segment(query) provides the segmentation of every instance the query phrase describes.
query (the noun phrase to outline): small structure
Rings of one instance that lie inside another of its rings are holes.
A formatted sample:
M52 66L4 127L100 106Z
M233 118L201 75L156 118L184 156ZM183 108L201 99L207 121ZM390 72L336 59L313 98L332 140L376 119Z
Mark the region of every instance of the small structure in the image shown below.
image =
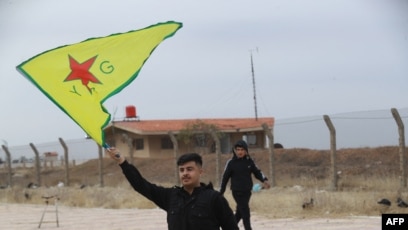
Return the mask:
M151 158L159 158L173 156L174 152L173 145L169 132L172 132L176 138L180 137L188 127L193 127L198 124L203 124L217 128L217 132L222 133L220 140L220 153L230 153L232 148L236 141L243 139L247 141L250 151L254 151L257 149L264 149L268 147L268 142L262 125L265 124L272 129L274 125L274 117L262 117L257 119L251 118L214 118L192 119L143 120L140 120L133 107L129 107L126 112L126 117L124 121L114 121L103 130L106 139L110 146L114 146L122 152L129 152L136 151L138 157ZM193 136L192 141L186 142L178 139L178 150L180 153L193 151L201 154L211 153L215 152L215 143L214 141L199 133L194 134L194 130L190 130Z
M53 163L57 161L58 159L58 153L56 152L44 152L44 160L45 162L49 162Z

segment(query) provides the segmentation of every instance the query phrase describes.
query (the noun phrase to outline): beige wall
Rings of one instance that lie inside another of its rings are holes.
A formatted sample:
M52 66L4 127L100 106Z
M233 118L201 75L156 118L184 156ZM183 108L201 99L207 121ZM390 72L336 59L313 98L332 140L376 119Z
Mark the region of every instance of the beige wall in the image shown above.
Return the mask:
M117 134L114 139L115 145L116 148L125 156L130 156L130 152L128 144L124 137L121 135ZM150 157L149 152L148 137L143 137L139 135L132 135L128 134L130 138L143 138L144 140L144 148L145 149L141 150L132 149L134 157L138 157L145 158Z
M133 134L128 133L129 138L135 139L138 138L143 138L144 142L144 149L140 150L133 149L134 157L148 158L149 157L157 158L170 157L174 156L174 149L161 149L161 139L164 137L168 138L168 135L144 136ZM187 145L180 141L178 144L179 149L178 153L181 154L192 152L200 153L201 154L210 153L210 149L201 147L192 147ZM123 155L128 156L130 153L128 144L123 136L116 133L114 138L115 142L115 145ZM249 149L260 149L265 147L265 137L263 131L257 131L252 133L256 136L256 145L249 145ZM239 140L241 140L244 133L229 133L230 137L231 145L232 146ZM110 136L106 138L112 138Z
M163 135L159 136L149 136L148 139L148 145L150 152L150 157L160 158L165 157L172 157L174 154L174 150L172 149L162 149L161 146L161 139L164 137L169 137L166 135Z

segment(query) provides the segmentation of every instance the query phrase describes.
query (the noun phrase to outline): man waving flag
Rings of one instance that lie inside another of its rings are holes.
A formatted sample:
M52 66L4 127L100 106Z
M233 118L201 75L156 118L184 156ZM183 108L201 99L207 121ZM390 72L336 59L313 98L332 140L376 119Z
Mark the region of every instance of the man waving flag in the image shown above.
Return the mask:
M150 26L143 29L97 38L92 38L76 44L59 47L42 53L33 57L17 66L18 70L40 89L44 94L77 123L81 128L101 146L105 146L103 129L110 122L110 114L102 104L108 98L119 92L133 81L139 73L143 65L157 46L165 39L173 35L182 27L182 23L169 21Z

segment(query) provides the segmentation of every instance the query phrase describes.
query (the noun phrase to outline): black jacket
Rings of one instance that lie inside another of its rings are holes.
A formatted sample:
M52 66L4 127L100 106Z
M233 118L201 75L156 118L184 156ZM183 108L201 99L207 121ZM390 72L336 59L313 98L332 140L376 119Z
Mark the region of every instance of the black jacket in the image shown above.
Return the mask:
M253 160L249 155L245 156L242 158L238 158L233 150L234 155L231 159L227 161L222 178L220 193L223 194L226 189L226 185L231 177L231 184L230 188L234 191L252 191L253 183L251 174L253 174L256 178L262 182L267 181L267 179L256 165Z
M126 161L120 165L124 174L133 188L142 195L153 202L159 207L167 212L167 221L169 230L219 230L220 228L224 230L234 230L238 229L233 213L226 199L218 192L213 189L212 184L206 185L202 183L200 187L196 188L191 195L182 188L177 186L170 188L165 188L151 183L142 177L139 171L132 165Z

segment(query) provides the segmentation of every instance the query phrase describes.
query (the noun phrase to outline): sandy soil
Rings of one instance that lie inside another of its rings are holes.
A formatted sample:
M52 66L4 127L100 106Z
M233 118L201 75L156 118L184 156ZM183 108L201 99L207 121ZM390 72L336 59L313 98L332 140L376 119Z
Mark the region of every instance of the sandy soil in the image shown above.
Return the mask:
M59 226L57 228L55 206L52 204L47 207L41 227L41 229L61 229L90 230L94 229L103 230L123 230L127 229L140 230L150 230L167 229L165 212L159 209L113 209L91 208L77 208L58 205L58 218ZM268 219L253 213L252 218L253 230L259 230L282 229L289 230L296 229L309 230L324 230L358 230L365 229L370 230L381 229L381 217L364 217L360 216L343 218L329 219L324 218L302 219ZM0 203L0 229L22 229L26 230L31 229L38 229L40 220L45 209L46 205L9 204L5 203ZM243 229L242 224L240 224L240 229Z

